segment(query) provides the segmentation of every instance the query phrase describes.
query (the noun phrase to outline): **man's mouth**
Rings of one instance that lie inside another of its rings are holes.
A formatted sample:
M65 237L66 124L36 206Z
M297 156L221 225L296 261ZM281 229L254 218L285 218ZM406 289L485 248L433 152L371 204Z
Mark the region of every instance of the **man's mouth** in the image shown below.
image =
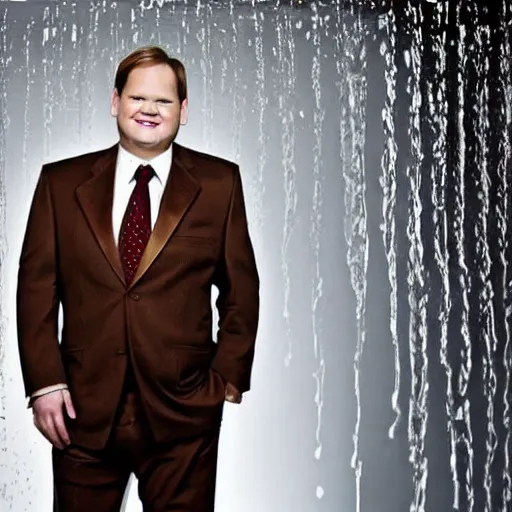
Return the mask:
M138 124L145 127L153 128L158 126L158 123L153 122L149 121L139 120L135 120L137 123Z

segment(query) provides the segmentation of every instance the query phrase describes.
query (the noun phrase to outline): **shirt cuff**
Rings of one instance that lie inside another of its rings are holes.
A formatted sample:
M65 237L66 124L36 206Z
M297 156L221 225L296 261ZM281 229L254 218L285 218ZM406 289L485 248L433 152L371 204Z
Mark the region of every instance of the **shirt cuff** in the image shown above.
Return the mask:
M50 393L61 390L67 390L68 388L67 384L61 383L49 386L36 390L30 397L28 407L32 407L31 406L35 400L37 398Z

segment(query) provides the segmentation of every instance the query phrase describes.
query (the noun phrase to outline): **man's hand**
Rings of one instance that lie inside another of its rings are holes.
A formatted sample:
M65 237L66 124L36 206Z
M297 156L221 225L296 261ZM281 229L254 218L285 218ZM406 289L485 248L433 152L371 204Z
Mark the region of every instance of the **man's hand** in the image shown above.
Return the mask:
M72 419L76 419L76 413L68 390L58 390L41 396L36 398L33 404L33 412L34 424L43 435L54 446L59 449L63 449L70 444L70 441L64 419L64 408L67 415Z
M239 404L242 400L242 395L232 384L228 383L226 384L225 395L225 400L229 402Z

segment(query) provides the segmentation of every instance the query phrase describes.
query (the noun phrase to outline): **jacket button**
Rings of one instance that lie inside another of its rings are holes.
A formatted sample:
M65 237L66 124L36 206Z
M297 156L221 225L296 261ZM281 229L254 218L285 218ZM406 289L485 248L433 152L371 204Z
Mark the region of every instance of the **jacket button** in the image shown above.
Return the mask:
M128 296L133 300L138 301L140 299L140 295L136 293L132 293Z
M122 348L118 348L116 351L117 356L118 355L122 355L126 354L126 349Z

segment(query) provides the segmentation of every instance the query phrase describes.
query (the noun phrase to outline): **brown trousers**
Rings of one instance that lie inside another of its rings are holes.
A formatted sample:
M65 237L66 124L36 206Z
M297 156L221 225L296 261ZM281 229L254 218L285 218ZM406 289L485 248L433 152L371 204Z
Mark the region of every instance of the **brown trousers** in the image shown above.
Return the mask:
M219 429L206 436L189 440L170 446L158 446L153 440L137 395L133 392L126 392L121 404L118 417L106 448L96 453L72 445L63 450L53 449L54 494L54 512L119 512L121 508L126 487L132 471L139 480L138 491L145 512L214 512L214 505Z

